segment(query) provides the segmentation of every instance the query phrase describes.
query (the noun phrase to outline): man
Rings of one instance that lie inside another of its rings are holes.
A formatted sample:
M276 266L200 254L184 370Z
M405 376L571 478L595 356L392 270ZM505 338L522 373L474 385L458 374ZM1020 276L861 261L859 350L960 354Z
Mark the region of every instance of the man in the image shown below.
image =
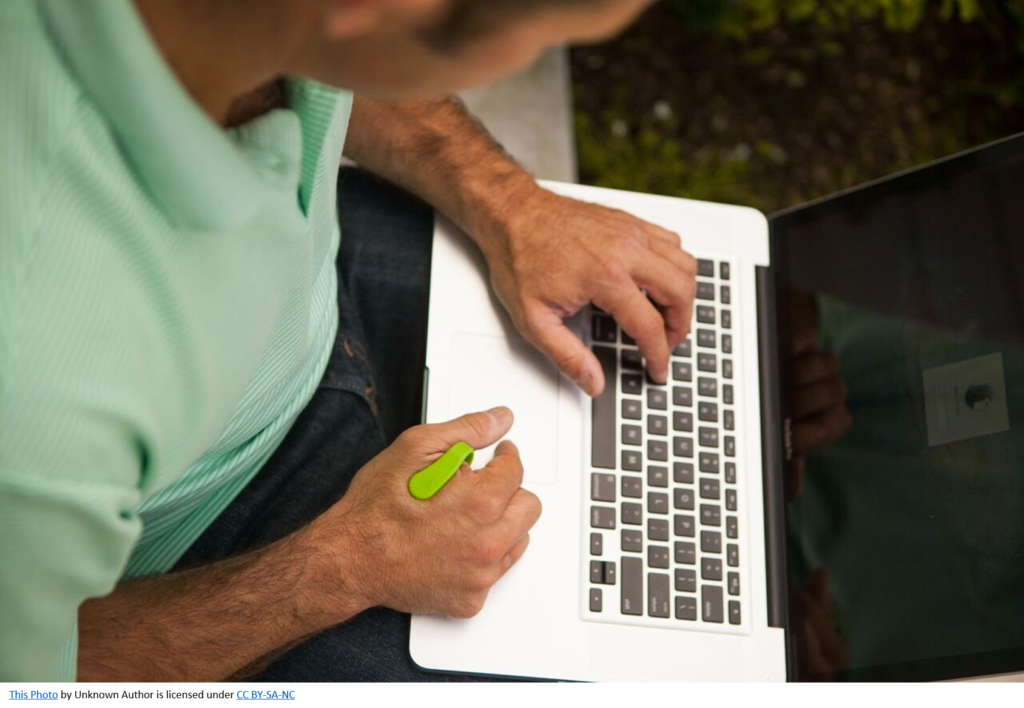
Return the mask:
M547 193L495 146L454 101L432 98L514 72L552 44L599 39L627 24L650 0L17 0L0 4L0 571L0 680L213 680L254 673L271 680L423 679L405 653L405 612L472 617L492 585L524 554L540 503L521 486L522 470L514 444L503 442L485 471L463 470L428 504L410 498L407 479L460 439L480 448L500 440L513 425L508 409L474 413L446 424L412 427L423 348L430 213L421 202L360 173L342 180L342 240L335 205L340 153L422 199L463 227L487 258L494 289L521 333L589 394L604 387L600 366L561 321L591 301L611 313L638 342L654 380L665 381L670 350L688 334L696 265L675 235L625 215Z

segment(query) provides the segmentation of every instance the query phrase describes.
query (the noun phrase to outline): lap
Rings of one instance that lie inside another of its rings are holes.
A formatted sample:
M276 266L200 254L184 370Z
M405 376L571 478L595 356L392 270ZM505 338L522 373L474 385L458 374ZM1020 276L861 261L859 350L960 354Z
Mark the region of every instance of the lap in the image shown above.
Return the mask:
M338 183L343 244L337 260L339 330L325 375L312 398L276 452L245 489L178 562L177 569L216 561L276 541L315 519L343 495L356 472L406 428L420 421L422 372L425 359L429 261L433 220L432 211L413 197L360 171L343 170ZM475 680L471 677L423 672L412 663L408 650L409 615L376 607L293 648L253 680L260 681L378 681Z

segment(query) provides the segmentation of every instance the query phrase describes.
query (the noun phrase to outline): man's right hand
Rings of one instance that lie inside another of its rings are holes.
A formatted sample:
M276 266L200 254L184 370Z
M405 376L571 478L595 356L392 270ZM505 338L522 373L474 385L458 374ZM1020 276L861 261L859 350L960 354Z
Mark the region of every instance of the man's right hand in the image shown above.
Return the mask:
M517 449L509 440L498 444L493 461L477 472L464 465L438 494L426 502L413 499L408 488L409 479L461 440L477 450L499 441L510 429L513 419L510 409L499 407L487 412L469 414L447 423L412 427L358 472L345 496L309 528L328 568L325 590L344 593L367 608L380 605L404 612L466 618L478 614L492 585L522 556L529 542L528 533L541 513L538 497L522 488L523 469Z

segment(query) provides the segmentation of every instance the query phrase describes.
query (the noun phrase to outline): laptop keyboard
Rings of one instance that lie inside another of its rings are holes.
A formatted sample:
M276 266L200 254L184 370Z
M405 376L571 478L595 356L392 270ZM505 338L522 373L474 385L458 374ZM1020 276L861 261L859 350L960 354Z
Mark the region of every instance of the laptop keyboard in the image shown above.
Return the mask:
M584 617L597 621L733 631L743 626L745 546L741 538L740 466L738 460L739 340L733 325L734 284L729 261L698 260L697 294L691 336L672 353L669 381L657 386L646 377L638 348L608 314L592 311L590 342L605 374L606 390L592 402L592 424L585 538L589 540Z

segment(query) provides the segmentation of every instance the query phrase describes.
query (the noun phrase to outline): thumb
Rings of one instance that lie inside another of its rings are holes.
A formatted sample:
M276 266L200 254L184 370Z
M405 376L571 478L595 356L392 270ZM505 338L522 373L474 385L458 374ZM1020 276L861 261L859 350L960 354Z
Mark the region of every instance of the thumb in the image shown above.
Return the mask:
M490 446L502 438L511 428L513 421L513 414L507 407L499 406L486 411L467 414L448 422L421 426L424 437L437 444L440 453L458 442L464 442L474 449L481 449Z
M590 396L596 396L603 391L605 383L603 371L597 359L587 346L568 328L557 314L549 310L533 318L529 331L523 332L524 336L540 351L566 376L573 381Z

